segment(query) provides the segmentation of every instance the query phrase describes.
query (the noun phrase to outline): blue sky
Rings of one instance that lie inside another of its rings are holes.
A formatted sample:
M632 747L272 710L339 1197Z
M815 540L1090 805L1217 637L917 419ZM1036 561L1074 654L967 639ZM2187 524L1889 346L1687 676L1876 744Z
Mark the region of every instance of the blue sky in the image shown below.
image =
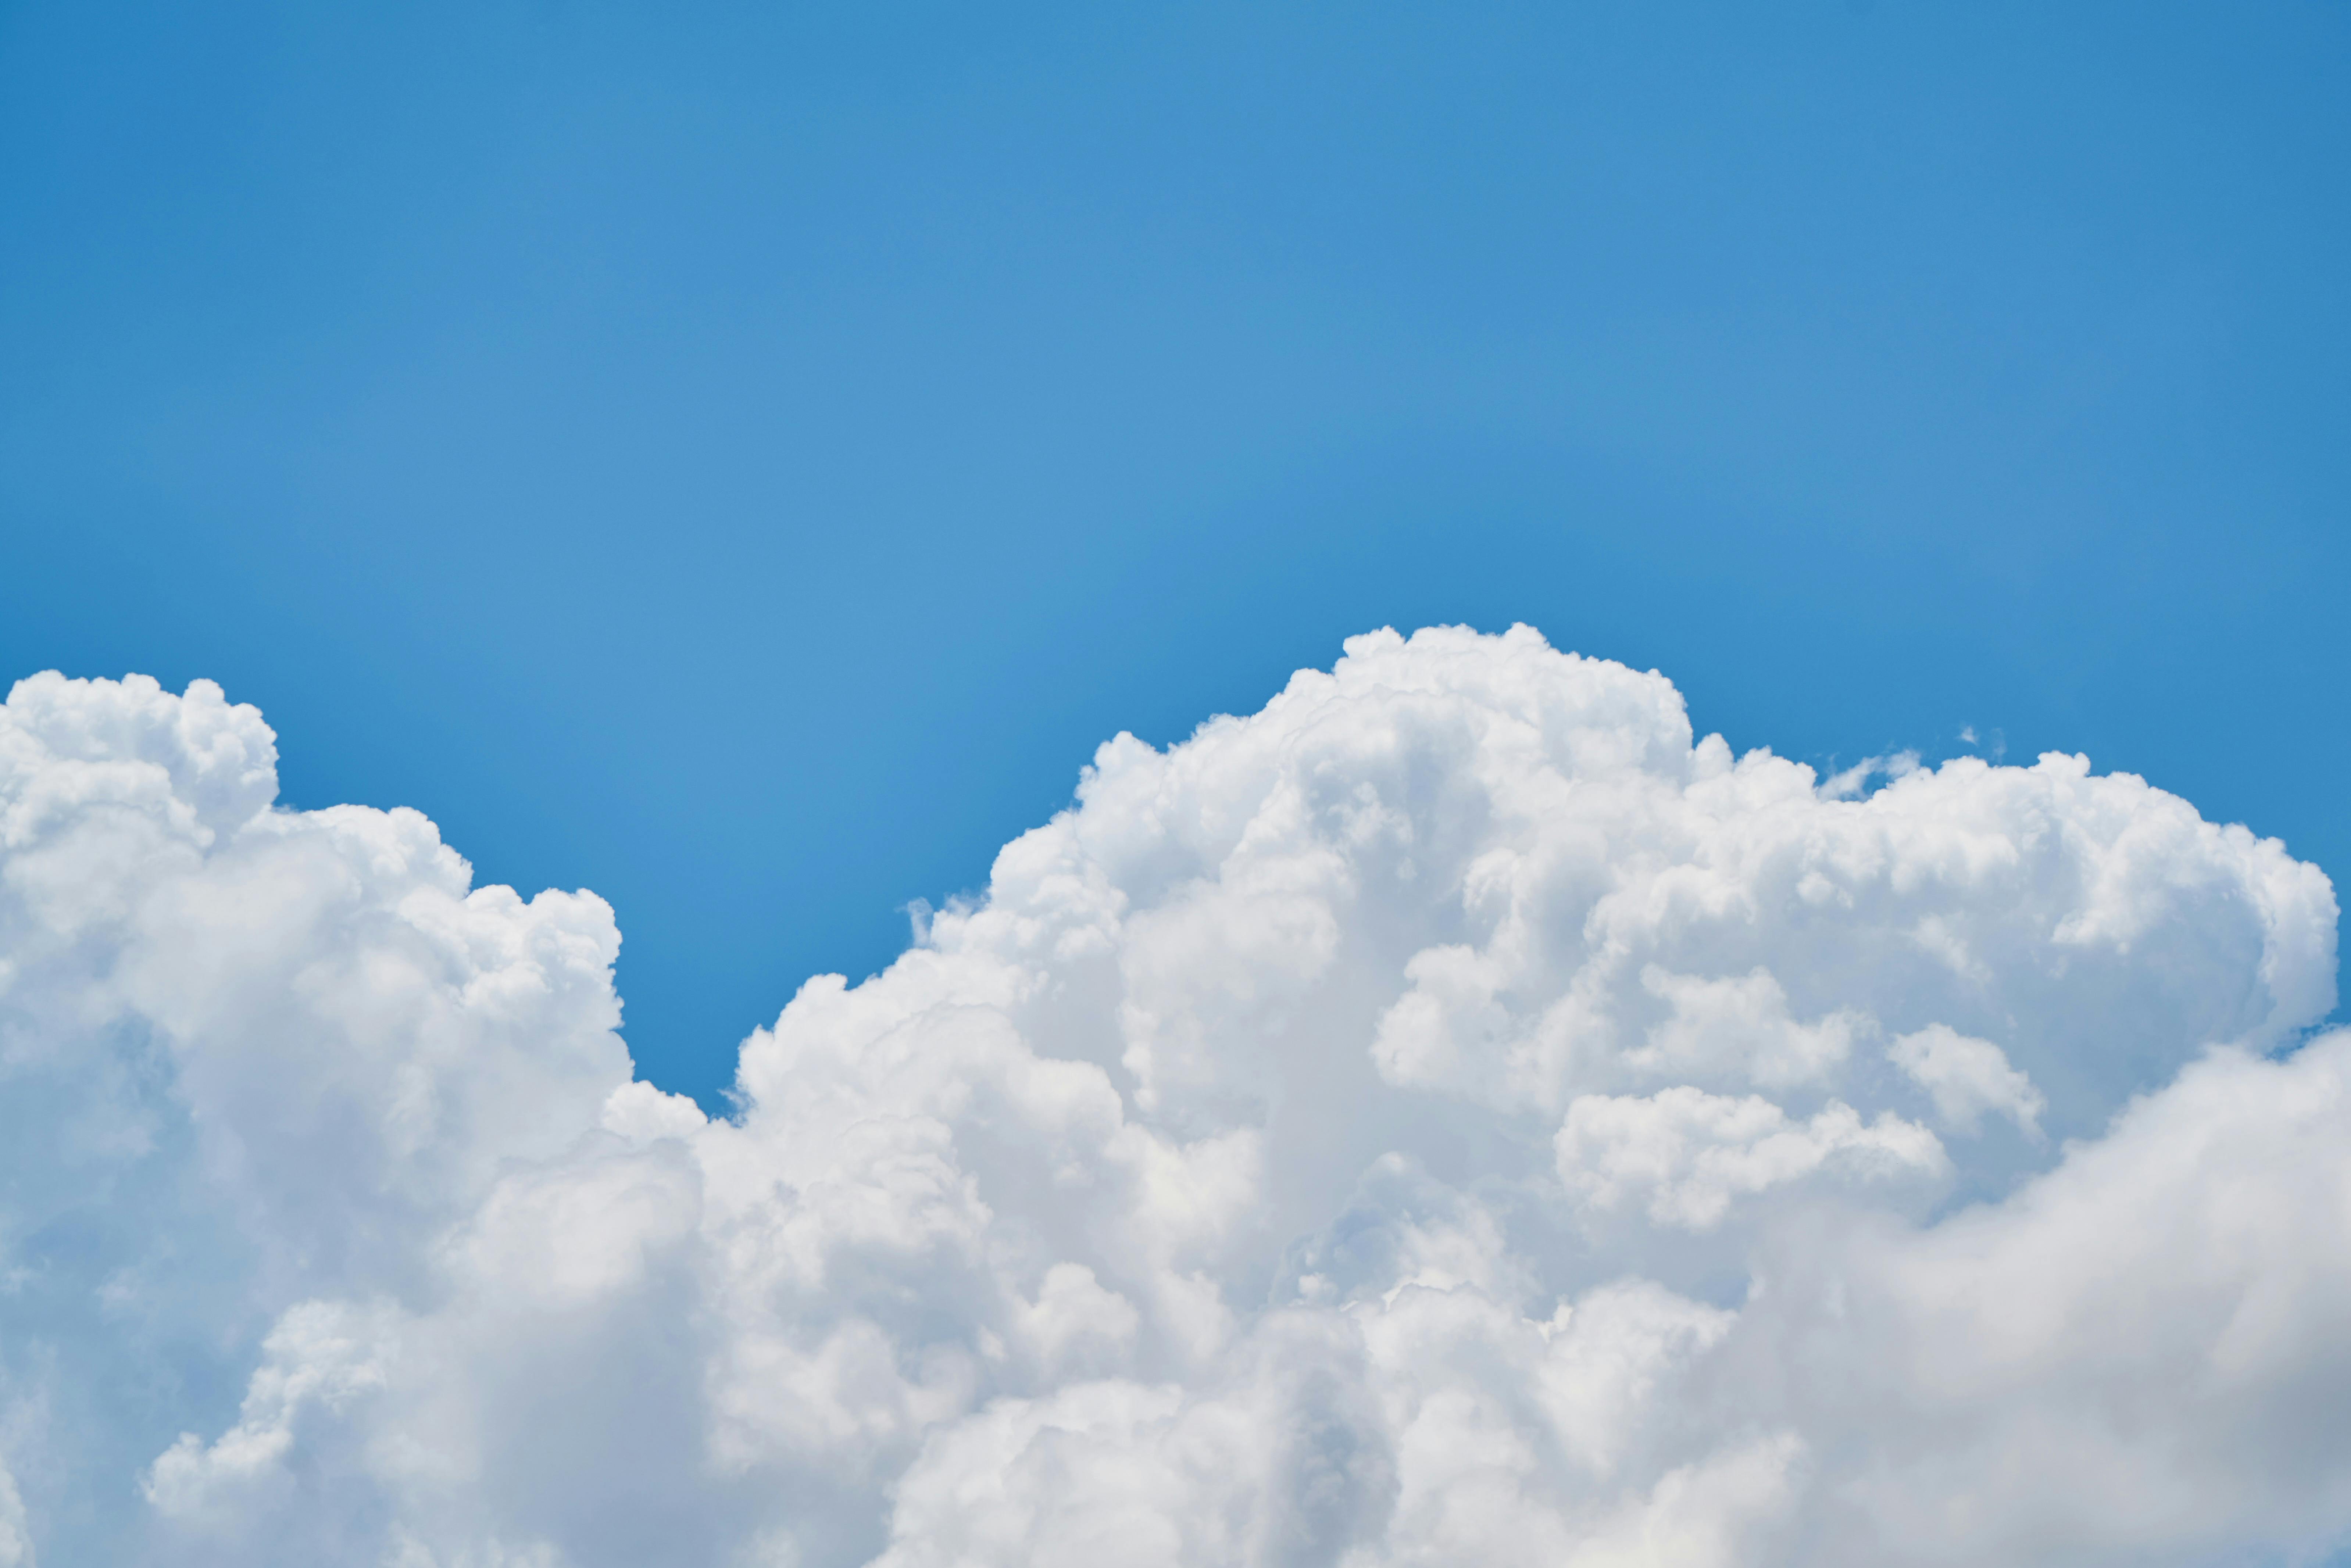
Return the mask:
M280 730L290 800L418 806L495 881L598 889L619 907L630 1045L654 1081L713 1099L741 1039L814 970L872 971L904 942L906 903L977 885L998 844L1060 807L1093 746L1122 727L1165 743L1380 624L1533 622L1557 643L1671 674L1704 728L1823 765L1892 748L2085 749L2345 874L2346 497L2350 496L2351 6L1920 5L1102 8L132 5L95 3L0 11L0 671L217 678Z

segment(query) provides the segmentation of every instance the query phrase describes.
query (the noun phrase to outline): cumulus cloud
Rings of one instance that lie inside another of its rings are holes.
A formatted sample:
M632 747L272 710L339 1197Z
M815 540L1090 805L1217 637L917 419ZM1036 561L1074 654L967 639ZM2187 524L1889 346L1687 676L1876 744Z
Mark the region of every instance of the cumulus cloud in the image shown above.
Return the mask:
M2036 1134L2044 1102L2027 1076L2011 1066L2003 1051L1994 1043L1960 1035L1939 1022L1891 1041L1888 1059L1930 1095L1938 1114L1947 1125L1972 1134L1988 1111L2006 1114L2029 1134Z
M1583 1096L1572 1103L1556 1141L1560 1177L1573 1197L1596 1209L1612 1210L1639 1197L1653 1222L1696 1230L1712 1229L1734 1200L1830 1170L1863 1180L1940 1175L1949 1164L1933 1133L1886 1112L1866 1125L1852 1107L1834 1100L1807 1121L1793 1121L1779 1104L1755 1094L1734 1100L1679 1085L1646 1097Z
M632 1076L610 977L619 934L594 895L486 889L416 813L275 806L275 736L214 686L31 679L0 715L0 1563L768 1564L1209 1563L2203 1563L2324 1552L2351 1517L2351 1035L2304 1036L2334 1006L2335 901L2318 871L2141 781L2055 754L2027 768L1903 758L1834 778L1695 732L1665 678L1557 652L1527 630L1359 637L1341 662L1164 751L1123 736L1099 751L1071 809L1002 850L982 898L939 911L883 976L814 978L741 1048L738 1114L717 1120Z

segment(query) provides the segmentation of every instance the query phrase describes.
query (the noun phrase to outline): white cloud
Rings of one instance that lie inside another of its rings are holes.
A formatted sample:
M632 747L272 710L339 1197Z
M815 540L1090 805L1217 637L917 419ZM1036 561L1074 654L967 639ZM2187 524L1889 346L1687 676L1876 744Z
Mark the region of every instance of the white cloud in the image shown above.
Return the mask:
M1576 1199L1593 1209L1613 1211L1639 1198L1649 1218L1659 1224L1702 1231L1718 1226L1733 1201L1829 1171L1859 1181L1940 1176L1949 1166L1942 1145L1930 1131L1885 1112L1866 1124L1852 1107L1834 1100L1807 1121L1793 1120L1780 1105L1756 1095L1732 1100L1684 1085L1646 1097L1583 1096L1572 1103L1555 1144L1561 1178Z
M1928 1092L1946 1126L1974 1134L1987 1111L2005 1114L2028 1134L2038 1135L2038 1119L2046 1103L2028 1077L2010 1065L2004 1052L1992 1042L1963 1036L1939 1022L1890 1041L1888 1059Z
M1531 632L1362 637L1342 663L1163 753L1123 737L1101 749L1071 810L1004 848L983 900L933 915L916 948L862 987L820 976L743 1047L735 1121L632 1081L610 979L618 933L594 896L484 889L415 813L274 808L274 737L213 687L30 680L0 713L0 1561L486 1565L1175 1563L2202 1563L2314 1550L2351 1531L2351 1036L2294 1042L2334 1003L2335 897L2315 869L2137 780L2055 755L2031 768L1887 766L1875 792L1694 734L1665 679L1554 652ZM1964 1135L1990 1113L2056 1136L1939 1139L1915 1117Z
M332 1416L386 1387L397 1341L396 1315L333 1302L306 1301L284 1313L262 1344L262 1362L247 1388L237 1425L208 1444L186 1432L152 1465L141 1488L149 1502L167 1517L235 1533L239 1512L253 1509L273 1491L280 1502L298 1484L288 1464L296 1447L298 1424L312 1407Z
M2224 1051L2126 1110L2109 1136L2084 1145L1999 1207L1963 1213L1917 1233L1855 1230L1777 1261L1750 1311L1745 1354L1774 1359L1806 1428L1868 1432L1876 1447L1820 1522L1823 1539L1854 1544L1933 1526L1906 1548L1906 1560L1936 1563L2006 1561L2237 1562L2257 1542L2304 1550L2344 1535L2344 1469L2351 1460L2351 1343L2342 1313L2351 1296L2351 1034L2334 1032L2280 1062Z
M1790 1018L1785 992L1769 970L1760 966L1745 976L1712 977L1672 974L1654 964L1640 971L1641 988L1670 1005L1671 1016L1649 1030L1644 1046L1626 1053L1625 1063L1642 1075L1744 1080L1772 1088L1789 1088L1832 1074L1849 1054L1857 1019L1844 1011L1834 1012L1808 1026Z
M13 1476L4 1468L0 1468L0 1568L34 1568L36 1558L27 1532L26 1511Z

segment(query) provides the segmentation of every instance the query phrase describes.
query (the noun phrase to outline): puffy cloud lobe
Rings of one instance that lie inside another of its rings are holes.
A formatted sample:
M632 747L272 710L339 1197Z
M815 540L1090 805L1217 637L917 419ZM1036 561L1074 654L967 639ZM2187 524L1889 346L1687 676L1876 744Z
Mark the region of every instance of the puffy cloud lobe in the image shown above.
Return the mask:
M202 1514L199 1496L300 1461L305 1410L324 1402L340 1374L305 1372L304 1301L333 1303L429 1289L444 1236L491 1197L504 1163L559 1154L630 1073L609 977L619 938L607 906L592 896L469 889L469 869L414 811L274 810L274 737L256 713L201 681L176 698L140 677L118 685L40 677L18 684L0 718L0 1079L9 1180L0 1211L0 1421L39 1548L54 1561L122 1559L141 1526L120 1507L147 1470L160 1518ZM250 1377L245 1417L214 1445L172 1448L183 1427L233 1413Z
M862 986L820 976L744 1046L732 1119L633 1081L616 1033L611 914L591 895L486 890L414 813L277 809L270 731L207 685L26 681L0 713L0 1559L195 1563L960 1564L1081 1562L1340 1563L2198 1563L2314 1549L2351 1529L2348 1042L2296 1039L2334 1004L2333 890L2280 847L2078 758L1891 767L1881 789L1695 736L1665 679L1556 652L1526 630L1357 638L1339 664L1163 752L1123 737L1101 749L1071 810L1002 851L984 899L936 914L920 945Z
M1871 1445L1814 1525L1824 1540L1845 1545L1912 1531L1904 1560L1941 1563L1993 1561L2237 1562L2254 1542L2308 1548L2343 1536L2345 1466L2351 1450L2351 1341L2341 1324L2351 1292L2351 1034L2333 1033L2280 1062L2222 1051L2127 1109L2106 1138L2084 1145L1997 1207L1973 1209L1918 1232L1860 1227L1775 1259L1741 1328L1750 1336L1720 1375L1784 1377L1796 1417L1808 1429L1867 1433Z
M2002 1113L2030 1135L2039 1134L2039 1117L2046 1103L2027 1077L2011 1066L2001 1050L1994 1043L1960 1035L1945 1025L1937 1024L1894 1040L1888 1047L1888 1059L1928 1093L1942 1122L1962 1132L1973 1134L1986 1112Z
M1658 1224L1704 1231L1719 1225L1734 1198L1764 1192L1826 1170L1863 1180L1941 1175L1949 1164L1934 1134L1886 1112L1865 1125L1851 1106L1834 1101L1806 1122L1793 1121L1779 1104L1757 1095L1733 1099L1679 1085L1647 1097L1583 1096L1572 1103L1555 1143L1561 1179L1573 1197L1604 1212L1642 1198L1648 1218Z

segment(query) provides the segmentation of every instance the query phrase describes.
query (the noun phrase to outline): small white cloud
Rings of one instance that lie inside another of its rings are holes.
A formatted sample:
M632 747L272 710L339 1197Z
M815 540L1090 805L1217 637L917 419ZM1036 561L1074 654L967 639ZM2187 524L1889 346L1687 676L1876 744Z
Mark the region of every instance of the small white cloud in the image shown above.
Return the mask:
M329 1301L307 1301L288 1310L261 1345L262 1360L248 1386L236 1425L208 1444L186 1432L152 1464L141 1487L148 1501L165 1518L183 1521L205 1532L234 1531L238 1514L281 1500L297 1483L287 1466L296 1446L298 1424L314 1412L328 1418L347 1414L353 1403L383 1393L397 1344L397 1312L381 1303L369 1309Z
M1973 1134L1987 1111L2009 1116L2028 1135L2037 1137L2045 1100L2026 1074L2011 1067L2001 1048L1990 1041L1965 1036L1939 1023L1895 1038L1886 1048L1889 1060L1929 1094L1945 1126Z
M1637 1204L1655 1223L1703 1232L1719 1224L1734 1201L1824 1173L1858 1181L1940 1176L1949 1167L1943 1148L1930 1131L1885 1112L1866 1124L1852 1107L1834 1101L1806 1121L1792 1120L1779 1105L1758 1096L1729 1099L1683 1085L1646 1097L1586 1096L1573 1103L1554 1143L1559 1176L1575 1199L1593 1210L1606 1212Z
M1102 1288L1087 1264L1062 1261L1047 1270L1034 1301L1019 1308L1013 1316L1020 1342L1040 1363L1066 1376L1088 1361L1118 1365L1135 1336L1141 1321L1134 1306L1116 1292Z
M1759 967L1746 975L1716 978L1674 974L1655 964L1641 971L1642 989L1670 1005L1670 1016L1648 1030L1641 1047L1626 1054L1627 1065L1646 1076L1673 1075L1702 1081L1739 1079L1778 1089L1813 1082L1832 1074L1849 1056L1856 1029L1866 1025L1866 1017L1838 1010L1806 1025L1791 1018L1785 991L1768 970Z

